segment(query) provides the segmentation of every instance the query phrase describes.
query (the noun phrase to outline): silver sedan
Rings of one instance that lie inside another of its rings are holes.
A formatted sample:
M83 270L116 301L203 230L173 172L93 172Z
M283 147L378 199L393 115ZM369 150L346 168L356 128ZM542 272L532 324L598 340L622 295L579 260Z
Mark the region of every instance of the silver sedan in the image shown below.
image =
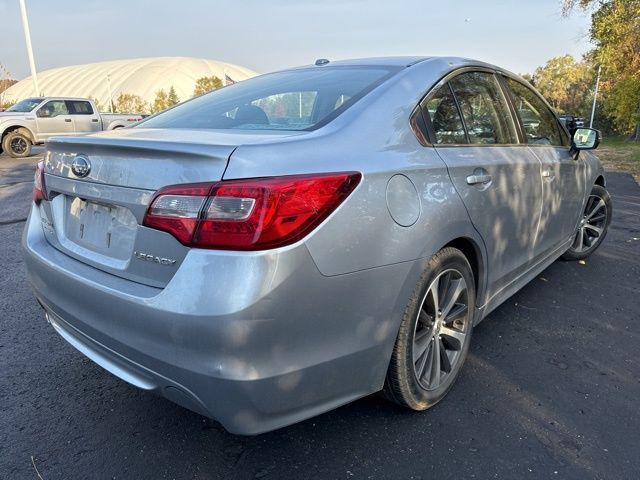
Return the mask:
M604 239L613 212L600 163L590 151L599 143L598 131L581 128L569 133L542 97L524 80L498 67L466 59L405 57L329 62L263 75L201 96L148 119L131 128L85 136L52 138L36 172L32 208L23 239L29 279L50 323L62 337L99 365L126 381L221 422L232 433L257 434L297 422L377 391L403 406L421 411L439 402L451 388L467 355L474 325L559 257L576 260L590 255Z

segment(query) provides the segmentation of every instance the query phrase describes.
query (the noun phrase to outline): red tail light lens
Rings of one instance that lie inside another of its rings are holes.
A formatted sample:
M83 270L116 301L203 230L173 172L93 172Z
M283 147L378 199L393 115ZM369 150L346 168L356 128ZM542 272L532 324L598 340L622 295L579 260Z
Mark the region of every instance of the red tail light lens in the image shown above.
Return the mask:
M37 165L34 175L34 183L32 195L33 200L37 205L43 200L47 200L45 185L44 180L44 164L41 160Z
M185 245L202 248L237 250L260 250L279 247L293 243L307 235L325 219L345 200L358 184L361 178L361 173L349 172L334 174L308 175L224 181L211 184L193 184L169 186L158 191L151 203L143 222L145 226L169 232Z

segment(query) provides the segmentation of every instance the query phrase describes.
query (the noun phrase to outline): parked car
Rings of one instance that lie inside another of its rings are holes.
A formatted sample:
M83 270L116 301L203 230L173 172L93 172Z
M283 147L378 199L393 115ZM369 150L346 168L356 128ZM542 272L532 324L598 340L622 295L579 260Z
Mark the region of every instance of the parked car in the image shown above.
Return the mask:
M15 158L28 157L34 144L41 144L53 136L82 134L121 128L142 120L142 116L138 114L111 114L99 113L93 101L89 99L79 98L47 97L39 97L22 100L0 114L0 153L5 152Z
M571 115L564 114L559 116L560 121L571 134L573 134L577 128L582 128L585 124L585 119L582 117L575 117Z
M599 133L580 128L576 145L543 98L522 78L492 65L464 59L404 57L331 62L263 75L195 98L125 130L49 139L45 158L36 171L32 206L23 239L28 277L49 322L60 335L88 357L123 380L219 421L232 433L255 434L286 426L378 391L402 406L421 411L438 403L452 387L468 354L473 326L562 255L567 260L590 256L604 239L613 213L601 164L589 150L597 147Z

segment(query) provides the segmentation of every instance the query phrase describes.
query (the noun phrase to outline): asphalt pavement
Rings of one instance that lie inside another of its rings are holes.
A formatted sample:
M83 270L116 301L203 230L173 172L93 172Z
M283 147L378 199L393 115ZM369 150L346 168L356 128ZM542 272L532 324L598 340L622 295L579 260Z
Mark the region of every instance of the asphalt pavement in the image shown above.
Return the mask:
M30 201L33 170L37 157L19 161L0 155L0 479L316 479L491 479L640 479L640 188L628 174L610 173L607 178L614 205L614 217L607 238L598 251L583 264L558 261L489 316L474 331L470 356L454 388L443 402L429 411L418 413L403 410L374 395L296 425L256 437L239 437L227 433L215 422L131 386L98 367L66 343L49 327L27 284L19 241Z

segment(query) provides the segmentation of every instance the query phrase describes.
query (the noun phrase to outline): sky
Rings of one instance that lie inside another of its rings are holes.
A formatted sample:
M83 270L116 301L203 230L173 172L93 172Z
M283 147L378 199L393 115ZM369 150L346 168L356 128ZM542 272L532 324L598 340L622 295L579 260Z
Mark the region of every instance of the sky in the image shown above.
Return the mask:
M589 15L578 10L569 18L560 17L561 0L208 0L26 0L37 70L117 59L165 56L182 56L214 59L243 66L260 73L311 63L318 58L338 59L398 55L449 55L473 58L495 64L517 73L529 73L553 56L569 54L579 57L590 48L588 39ZM0 0L0 62L17 80L29 76L29 68L18 0Z

